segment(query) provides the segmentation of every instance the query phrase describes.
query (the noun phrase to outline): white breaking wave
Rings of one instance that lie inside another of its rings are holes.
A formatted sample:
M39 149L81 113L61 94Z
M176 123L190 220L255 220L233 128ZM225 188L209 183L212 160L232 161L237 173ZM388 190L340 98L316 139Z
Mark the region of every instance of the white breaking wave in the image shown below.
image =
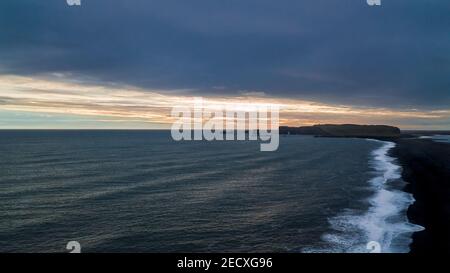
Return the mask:
M362 214L353 210L347 210L342 214L329 219L330 225L335 232L323 235L322 239L331 246L320 249L303 249L307 252L350 252L354 253L369 252L367 248L367 244L372 241L378 242L381 247L381 252L408 252L412 233L423 230L423 227L409 223L406 214L407 208L415 201L412 195L396 188L400 186L404 186L404 181L400 180L401 176L401 167L395 163L395 159L388 155L389 150L395 147L395 143L391 142L374 140L368 140L378 142L383 145L372 152L371 166L375 172L376 176L369 181L370 186L375 192L368 200L370 205L368 211Z

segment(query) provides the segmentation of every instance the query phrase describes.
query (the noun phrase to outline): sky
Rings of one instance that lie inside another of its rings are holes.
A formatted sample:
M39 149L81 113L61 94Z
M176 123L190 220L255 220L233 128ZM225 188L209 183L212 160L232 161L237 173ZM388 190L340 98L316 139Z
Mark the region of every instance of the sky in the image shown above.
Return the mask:
M264 103L281 105L280 119L283 125L307 125L319 123L345 123L388 124L407 129L450 129L450 0L383 0L380 7L371 7L363 0L95 0L81 0L82 6L68 6L65 0L1 0L0 5L0 129L27 128L116 128L145 129L170 128L170 109L201 95L212 103Z

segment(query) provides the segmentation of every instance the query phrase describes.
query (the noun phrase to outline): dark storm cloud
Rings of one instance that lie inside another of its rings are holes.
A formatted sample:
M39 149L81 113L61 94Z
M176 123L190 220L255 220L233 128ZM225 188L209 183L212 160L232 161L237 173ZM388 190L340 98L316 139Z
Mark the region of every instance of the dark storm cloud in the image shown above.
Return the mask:
M450 101L450 1L395 0L382 2L382 7L369 7L364 0L181 0L177 1L167 0L156 1L144 0L82 0L82 7L68 7L64 0L1 0L0 5L0 72L25 75L61 73L108 83L128 84L149 88L178 89L195 89L197 93L229 95L245 92L263 92L267 95L304 98L346 104L380 105L406 107L448 108Z

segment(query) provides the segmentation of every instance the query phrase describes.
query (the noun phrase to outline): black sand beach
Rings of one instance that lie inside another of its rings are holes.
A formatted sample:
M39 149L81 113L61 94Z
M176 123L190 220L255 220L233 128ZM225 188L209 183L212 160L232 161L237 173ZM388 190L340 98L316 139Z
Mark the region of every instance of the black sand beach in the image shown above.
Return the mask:
M408 184L405 191L412 193L416 201L408 210L408 217L411 222L425 227L425 230L414 234L411 249L411 253L450 253L450 144L446 143L438 143L428 139L420 139L400 138L395 140L397 146L392 151L392 155L397 158L403 169L402 177Z

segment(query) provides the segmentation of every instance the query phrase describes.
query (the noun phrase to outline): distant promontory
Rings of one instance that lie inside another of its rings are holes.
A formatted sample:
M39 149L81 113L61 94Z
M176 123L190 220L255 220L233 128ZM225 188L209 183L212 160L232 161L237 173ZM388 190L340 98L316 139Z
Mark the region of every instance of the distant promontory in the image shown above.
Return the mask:
M280 134L303 135L312 135L320 137L384 137L399 137L401 133L400 129L396 127L385 125L367 125L345 124L338 125L330 124L323 124L318 125L297 127L280 126L279 129Z

